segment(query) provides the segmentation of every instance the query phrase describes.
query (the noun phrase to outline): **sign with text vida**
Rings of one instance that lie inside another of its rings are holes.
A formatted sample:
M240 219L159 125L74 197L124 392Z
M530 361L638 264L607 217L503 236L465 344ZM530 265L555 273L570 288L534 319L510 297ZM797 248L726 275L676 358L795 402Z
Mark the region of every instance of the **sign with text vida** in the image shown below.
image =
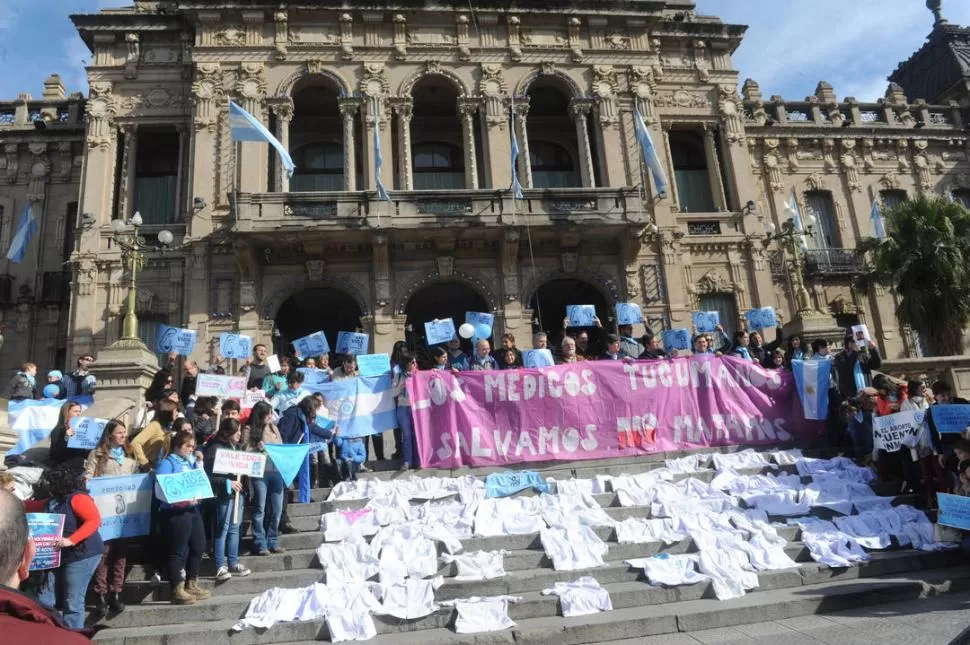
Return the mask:
M214 497L208 476L203 469L194 469L172 474L166 474L156 475L156 483L155 490L156 496L164 502L171 504L182 502L202 500Z
M212 472L223 474L245 475L255 478L263 478L266 462L266 455L238 450L217 449Z

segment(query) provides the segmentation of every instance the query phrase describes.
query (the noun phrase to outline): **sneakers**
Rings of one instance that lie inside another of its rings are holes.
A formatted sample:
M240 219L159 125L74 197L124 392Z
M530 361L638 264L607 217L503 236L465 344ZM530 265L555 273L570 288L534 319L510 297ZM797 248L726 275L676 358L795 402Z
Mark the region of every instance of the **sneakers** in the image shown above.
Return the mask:
M245 577L250 575L252 571L240 563L237 564L229 568L229 573L236 576L241 577Z
M360 464L357 469L357 472L362 473L366 473L371 472L371 469L369 468L364 464Z
M270 548L270 552L274 554L281 554L286 553L286 549L282 547L277 546Z
M232 577L232 575L227 567L223 566L218 569L215 578L216 582L224 582L230 580Z

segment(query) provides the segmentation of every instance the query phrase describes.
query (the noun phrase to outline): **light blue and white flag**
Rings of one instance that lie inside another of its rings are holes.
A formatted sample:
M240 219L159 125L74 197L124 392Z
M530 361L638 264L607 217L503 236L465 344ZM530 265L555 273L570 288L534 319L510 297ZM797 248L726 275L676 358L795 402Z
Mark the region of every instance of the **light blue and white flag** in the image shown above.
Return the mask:
M799 397L801 401L805 418L811 420L825 420L828 416L829 385L832 365L832 360L792 360L792 369Z
M645 163L650 170L659 195L662 199L667 196L667 182L661 161L654 145L648 128L645 123L641 114L638 109L635 112L635 135L640 145Z
M374 101L374 135L373 139L375 164L375 178L378 198L383 201L390 201L390 198L383 183L381 176L381 172L383 164L383 160L380 137L380 128L379 105L376 99Z
M516 131L516 125L514 103L514 98L511 105L511 124L510 128L511 134L511 161L512 183L513 197L520 200L524 199L524 196L518 174L518 170L517 163L520 152Z
M878 239L884 239L886 236L885 229L879 206L878 200L874 200L871 208L870 219L872 220L875 236Z
M7 259L15 263L21 263L28 248L30 241L37 230L39 225L33 214L31 201L27 201L25 207L23 216L14 236L7 254Z
M396 427L396 408L391 374L381 376L352 378L314 385L303 384L305 389L322 393L325 399L329 418L339 426L340 437L349 438L362 437L386 431Z
M786 209L792 211L792 217L795 229L800 234L804 233L804 229L794 187L792 189L790 202L785 203ZM808 249L807 241L805 235L800 235L800 245L802 250L804 251Z
M237 141L267 143L276 149L289 178L293 176L295 169L295 165L288 151L279 140L272 135L258 119L234 102L230 101L229 108L229 122L232 140Z
M95 477L87 480L87 488L101 515L101 522L98 532L103 540L141 536L149 534L151 525L151 510L153 494L153 485L152 476L148 474L108 477Z
M17 443L5 454L10 455L19 455L48 437L52 430L57 424L60 410L68 401L57 399L10 401L8 405L8 426L11 432L17 435ZM93 396L86 395L68 399L81 405L82 410L86 409L93 404Z

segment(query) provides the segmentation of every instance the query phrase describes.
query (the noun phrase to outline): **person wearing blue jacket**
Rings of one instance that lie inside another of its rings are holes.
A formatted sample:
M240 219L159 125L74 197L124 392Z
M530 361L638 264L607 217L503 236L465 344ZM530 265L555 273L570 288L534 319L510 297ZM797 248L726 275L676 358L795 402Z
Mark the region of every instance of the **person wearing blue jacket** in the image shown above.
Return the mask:
M338 450L338 467L341 478L345 481L356 481L358 472L366 460L366 448L362 438L352 438L336 437L335 444Z
M280 419L278 427L283 441L288 444L311 443L317 441L328 441L333 438L332 421L328 428L317 424L317 400L313 397L305 397L296 405L286 410ZM298 475L299 503L310 503L310 490L311 484L309 455L306 455Z
M211 592L201 588L198 583L201 561L206 545L205 532L201 514L200 499L169 504L162 500L160 504L163 539L168 548L169 581L172 586L172 604L189 604L211 597ZM203 457L196 449L195 435L191 432L178 432L171 440L169 454L158 462L156 475L176 474L191 470L203 471ZM183 581L183 568L186 576Z

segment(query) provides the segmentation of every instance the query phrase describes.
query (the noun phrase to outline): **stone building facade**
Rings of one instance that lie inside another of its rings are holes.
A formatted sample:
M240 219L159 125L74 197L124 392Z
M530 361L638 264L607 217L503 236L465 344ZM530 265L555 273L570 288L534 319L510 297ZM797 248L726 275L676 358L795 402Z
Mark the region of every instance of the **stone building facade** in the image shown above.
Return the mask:
M198 360L217 360L219 332L239 330L281 350L290 340L323 328L332 344L338 330L372 332L372 351L388 351L397 339L423 345L423 322L468 311L494 311L496 337L504 331L527 347L533 331L560 333L565 304L594 304L608 328L614 303L640 303L654 328L689 326L693 309L719 309L728 328L741 325L744 310L770 304L792 319L796 303L776 248L764 246L766 224L782 222L790 195L819 221L804 264L813 308L833 318L833 326L866 322L889 357L916 356L922 350L914 330L901 329L886 291L860 292L852 287L861 262L852 249L871 233L870 206L919 194L948 192L970 204L966 94L913 98L893 83L876 105L839 98L828 83L802 102L764 96L750 80L739 95L732 55L746 31L696 13L691 0L578 0L507 11L506 3L474 2L474 12L403 0L384 9L348 10L340 2L288 8L287 3L239 0L212 7L206 1L135 1L134 7L72 17L92 53L89 98L63 102L78 114L83 110L85 132L63 125L63 141L41 131L7 124L0 109L0 142L17 157L0 197L18 217L4 216L4 240L17 219L40 175L48 192L44 208L61 214L78 201L78 216L43 233L43 248L72 248L70 305L55 309L40 298L45 278L16 273L13 300L2 310L7 343L0 356L0 368L31 358L55 361L98 350L119 338L129 282L110 222L139 213L149 242L163 229L174 233L175 244L148 250L136 289L142 337L151 345L158 324L180 325L199 330ZM298 170L289 178L267 145L232 142L227 117L230 99L260 119L291 151ZM661 196L645 169L635 136L634 109L641 111L657 146L671 189ZM517 172L525 199L513 199L511 113L520 150ZM383 163L379 173L391 201L378 200L375 140L380 140ZM944 41L966 38L965 30L938 23L935 30L950 29ZM52 251L42 261L45 272L56 270Z

